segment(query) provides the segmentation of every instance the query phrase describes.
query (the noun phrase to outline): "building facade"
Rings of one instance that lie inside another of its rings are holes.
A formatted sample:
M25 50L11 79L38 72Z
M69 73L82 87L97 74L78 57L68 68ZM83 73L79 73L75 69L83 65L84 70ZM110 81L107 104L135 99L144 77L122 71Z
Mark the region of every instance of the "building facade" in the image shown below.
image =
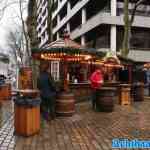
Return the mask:
M48 0L36 0L37 10L37 30L39 42L39 47L43 46L48 40L48 34L47 30L48 26L48 19L47 21L48 17Z
M104 1L96 0L54 0L52 16L52 26L53 40L57 40L57 39L61 38L62 33L66 28L70 33L71 39L72 39L86 46L95 48L98 50L110 50L115 52L120 50L122 46L123 34L124 30L123 27L124 23L123 18L123 9L124 5L123 0L102 0ZM150 12L150 3L146 3L139 6L137 10L134 22L132 28L132 37L130 43L130 48L132 49L129 54L129 57L134 59L138 61L142 60L143 61L149 61L150 55ZM47 26L47 22L46 20L48 11L47 10L47 0L37 0L37 5L38 7L37 12L38 16L37 20L38 24L37 30L38 32L38 36L41 40L40 46L44 45L48 39L48 35L46 31ZM129 13L131 13L134 6L131 0L130 0L129 7Z

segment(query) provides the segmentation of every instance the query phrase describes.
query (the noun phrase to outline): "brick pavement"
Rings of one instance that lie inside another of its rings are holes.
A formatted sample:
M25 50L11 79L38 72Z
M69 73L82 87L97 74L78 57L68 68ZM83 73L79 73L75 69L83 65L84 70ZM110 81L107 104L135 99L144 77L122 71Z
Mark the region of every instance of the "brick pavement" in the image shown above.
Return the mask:
M12 111L10 112L6 109L7 114L5 118L2 127L0 131L0 150L7 150L5 149L12 150L14 146L14 150L111 150L111 140L114 138L126 138L131 139L135 138L140 139L150 139L150 101L148 99L142 102L137 102L130 106L125 106L115 105L115 110L111 113L97 112L93 112L91 109L90 103L86 102L87 103L81 103L77 105L76 113L73 117L63 118L58 118L54 121L48 122L42 121L41 130L39 134L27 138L19 136L13 136L13 118Z

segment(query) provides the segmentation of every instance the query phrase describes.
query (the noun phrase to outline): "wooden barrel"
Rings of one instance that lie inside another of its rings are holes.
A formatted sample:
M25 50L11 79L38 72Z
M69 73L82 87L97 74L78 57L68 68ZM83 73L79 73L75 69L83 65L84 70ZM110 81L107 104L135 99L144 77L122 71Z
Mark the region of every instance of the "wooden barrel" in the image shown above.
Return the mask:
M108 112L112 112L114 107L114 99L116 96L116 88L110 87L101 87L101 89L99 91L98 97L96 103L100 111Z
M20 67L19 76L19 89L33 89L33 85L32 80L33 82L32 77L32 68L30 67L22 67L21 69Z
M11 84L9 83L7 83L3 85L0 87L0 100L10 100L11 98Z
M138 84L134 84L133 87L133 97L134 101L144 101L144 84L142 83L136 83Z
M73 93L68 93L62 92L64 93L61 93L58 97L56 101L56 114L59 116L72 116L74 114L75 110L75 99Z

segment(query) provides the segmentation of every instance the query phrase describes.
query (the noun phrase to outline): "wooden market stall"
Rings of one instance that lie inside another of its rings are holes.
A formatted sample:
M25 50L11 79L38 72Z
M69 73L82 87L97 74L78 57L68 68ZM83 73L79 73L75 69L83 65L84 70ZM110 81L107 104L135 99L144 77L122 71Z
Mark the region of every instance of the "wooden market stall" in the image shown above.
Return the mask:
M81 95L87 96L85 95L90 95L90 88L88 78L89 80L89 76L91 73L91 68L92 62L94 62L102 53L97 54L95 50L91 50L83 47L77 43L71 40L68 34L69 33L65 33L63 39L57 40L49 44L42 48L38 48L32 49L32 58L41 61L45 61L53 63L54 62L58 62L60 67L59 66L60 82L62 82L62 90L59 94L56 103L56 112L58 115L69 116L73 115L75 111L75 106L76 98L81 97ZM52 72L52 76L54 75Z
M122 105L129 104L131 103L130 94L130 85L126 83L126 84L119 82L118 74L118 70L124 68L124 67L121 63L118 57L114 54L110 52L108 52L104 58L105 75L106 80L103 86L104 87L108 87L109 91L110 90L108 93L106 88L104 88L105 90L100 92L106 93L106 99L108 99L108 94L113 95L112 97L116 97L112 99L110 95L109 97L109 101L108 103L105 99L105 103L109 106L111 106L112 107L108 107L112 112L113 103L118 103ZM101 99L100 101L102 102L103 100ZM111 99L113 100L110 101L110 99ZM103 90L103 88L101 89L102 90ZM115 88L116 90L113 89ZM104 94L103 96L104 98Z

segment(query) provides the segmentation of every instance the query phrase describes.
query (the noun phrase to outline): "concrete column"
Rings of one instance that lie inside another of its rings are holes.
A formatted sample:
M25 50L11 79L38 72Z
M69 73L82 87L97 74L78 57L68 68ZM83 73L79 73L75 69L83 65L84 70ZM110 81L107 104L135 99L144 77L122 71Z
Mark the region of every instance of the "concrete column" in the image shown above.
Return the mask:
M85 46L85 35L82 35L81 38L81 45Z
M111 35L110 40L110 47L111 51L114 51L112 52L116 53L116 31L117 33L116 29L116 25L111 25L111 30L110 35L111 33L110 37ZM116 16L117 8L117 0L111 0L111 16Z
M68 21L67 26L67 30L70 35L70 23Z
M84 7L82 10L82 23L83 25L86 21L86 9Z
M59 32L57 32L57 40L59 40L60 36L59 37Z
M69 14L71 10L71 5L69 0L67 3L67 14Z
M57 18L57 25L59 25L60 21L60 15L58 13Z
M86 23L86 8L83 8L82 11L82 24ZM85 35L82 35L81 38L81 45L83 45L84 47L85 43Z

